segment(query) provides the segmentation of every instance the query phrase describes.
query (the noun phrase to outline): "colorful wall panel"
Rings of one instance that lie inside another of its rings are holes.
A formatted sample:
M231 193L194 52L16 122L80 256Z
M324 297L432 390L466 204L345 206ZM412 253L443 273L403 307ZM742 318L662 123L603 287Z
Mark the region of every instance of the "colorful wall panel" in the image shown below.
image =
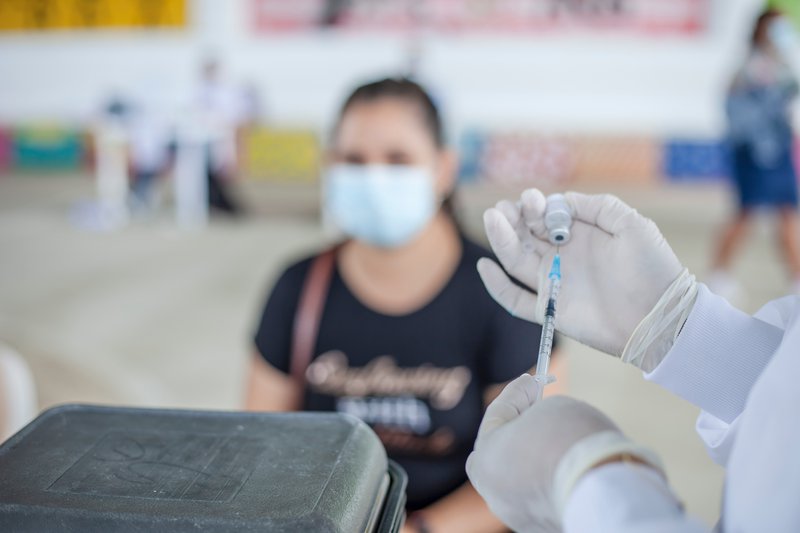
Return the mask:
M252 0L254 28L257 32L267 33L310 30L333 27L351 31L409 31L416 27L424 27L430 31L449 32L543 32L564 31L572 33L583 31L634 32L652 34L694 35L706 28L710 7L710 0L603 0L581 1L525 0L426 0L422 2L410 0Z
M718 180L728 175L729 169L727 146L722 142L715 140L685 140L677 139L666 141L664 145L663 168L663 175L671 181L680 182Z
M301 130L285 130L257 127L246 132L244 138L243 171L253 179L262 180L292 182L309 182L318 178L320 161L320 148L317 136L313 131Z
M487 138L486 133L476 130L468 130L460 138L458 147L459 165L459 182L464 183L472 183L481 180L481 158Z
M619 184L642 185L652 184L656 182L660 174L661 147L659 143L653 139L640 137L603 137L599 138L579 138L574 141L575 163L573 183L589 183L594 182Z
M0 5L0 31L29 31L75 29L116 28L153 28L162 27L177 28L186 26L187 16L187 0L1 0Z
M589 137L551 136L530 132L499 132L482 133L478 131L469 131L463 136L460 143L461 168L460 182L485 181L498 184L517 187L537 186L549 188L596 182L604 183L645 185L655 183L660 175L661 163L661 144L653 139L641 137Z
M574 172L575 157L573 145L568 139L525 132L513 132L511 133L496 133L488 135L483 145L479 166L482 179L494 184L517 187L556 187L569 182Z
M78 170L84 162L84 135L77 131L54 126L35 126L13 130L12 153L12 159L15 168L21 170Z

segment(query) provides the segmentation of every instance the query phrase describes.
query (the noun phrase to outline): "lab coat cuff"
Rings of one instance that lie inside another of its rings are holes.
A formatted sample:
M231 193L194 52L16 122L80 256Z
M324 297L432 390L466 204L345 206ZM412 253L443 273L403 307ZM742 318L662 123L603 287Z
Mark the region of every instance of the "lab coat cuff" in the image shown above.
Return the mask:
M783 330L746 314L730 305L725 299L712 293L705 285L699 284L697 300L673 346L659 365L651 372L645 374L645 378L655 382L725 422L730 423L742 412L750 390L780 344L783 336Z

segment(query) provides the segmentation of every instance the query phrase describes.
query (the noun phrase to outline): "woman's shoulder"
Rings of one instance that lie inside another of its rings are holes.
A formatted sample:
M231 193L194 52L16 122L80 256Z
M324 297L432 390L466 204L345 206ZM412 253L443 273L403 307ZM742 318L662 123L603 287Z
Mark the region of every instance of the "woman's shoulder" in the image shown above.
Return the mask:
M287 261L286 265L278 277L276 284L299 288L303 284L312 263L328 250L324 250L308 255L301 255Z

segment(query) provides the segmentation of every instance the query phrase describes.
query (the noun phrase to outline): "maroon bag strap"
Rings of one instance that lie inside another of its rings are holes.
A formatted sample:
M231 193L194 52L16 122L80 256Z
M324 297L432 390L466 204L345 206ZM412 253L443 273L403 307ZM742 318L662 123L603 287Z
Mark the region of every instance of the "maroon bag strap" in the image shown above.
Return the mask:
M320 323L331 280L337 253L341 245L337 245L325 251L314 258L309 268L300 296L296 313L294 318L290 370L290 375L298 387L299 403L302 407L306 384L305 373L311 361L319 330Z

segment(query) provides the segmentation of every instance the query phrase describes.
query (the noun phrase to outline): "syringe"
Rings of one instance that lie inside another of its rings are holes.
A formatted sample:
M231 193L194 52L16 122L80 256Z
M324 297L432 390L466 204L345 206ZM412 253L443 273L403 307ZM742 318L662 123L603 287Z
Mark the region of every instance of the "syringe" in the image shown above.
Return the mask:
M555 327L556 305L561 283L560 256L558 249L548 275L549 285L548 298L545 312L537 361L536 370L534 378L539 384L537 391L537 401L542 398L543 390L546 385L554 381L554 377L548 374L550 360L555 332Z
M544 387L556 379L548 373L555 331L556 306L561 285L561 269L560 246L566 244L571 238L572 212L563 194L552 194L547 199L544 220L549 242L556 246L556 252L548 275L549 287L538 355L536 370L534 378L539 384L536 401L541 400ZM544 291L540 291L540 296L544 295Z

